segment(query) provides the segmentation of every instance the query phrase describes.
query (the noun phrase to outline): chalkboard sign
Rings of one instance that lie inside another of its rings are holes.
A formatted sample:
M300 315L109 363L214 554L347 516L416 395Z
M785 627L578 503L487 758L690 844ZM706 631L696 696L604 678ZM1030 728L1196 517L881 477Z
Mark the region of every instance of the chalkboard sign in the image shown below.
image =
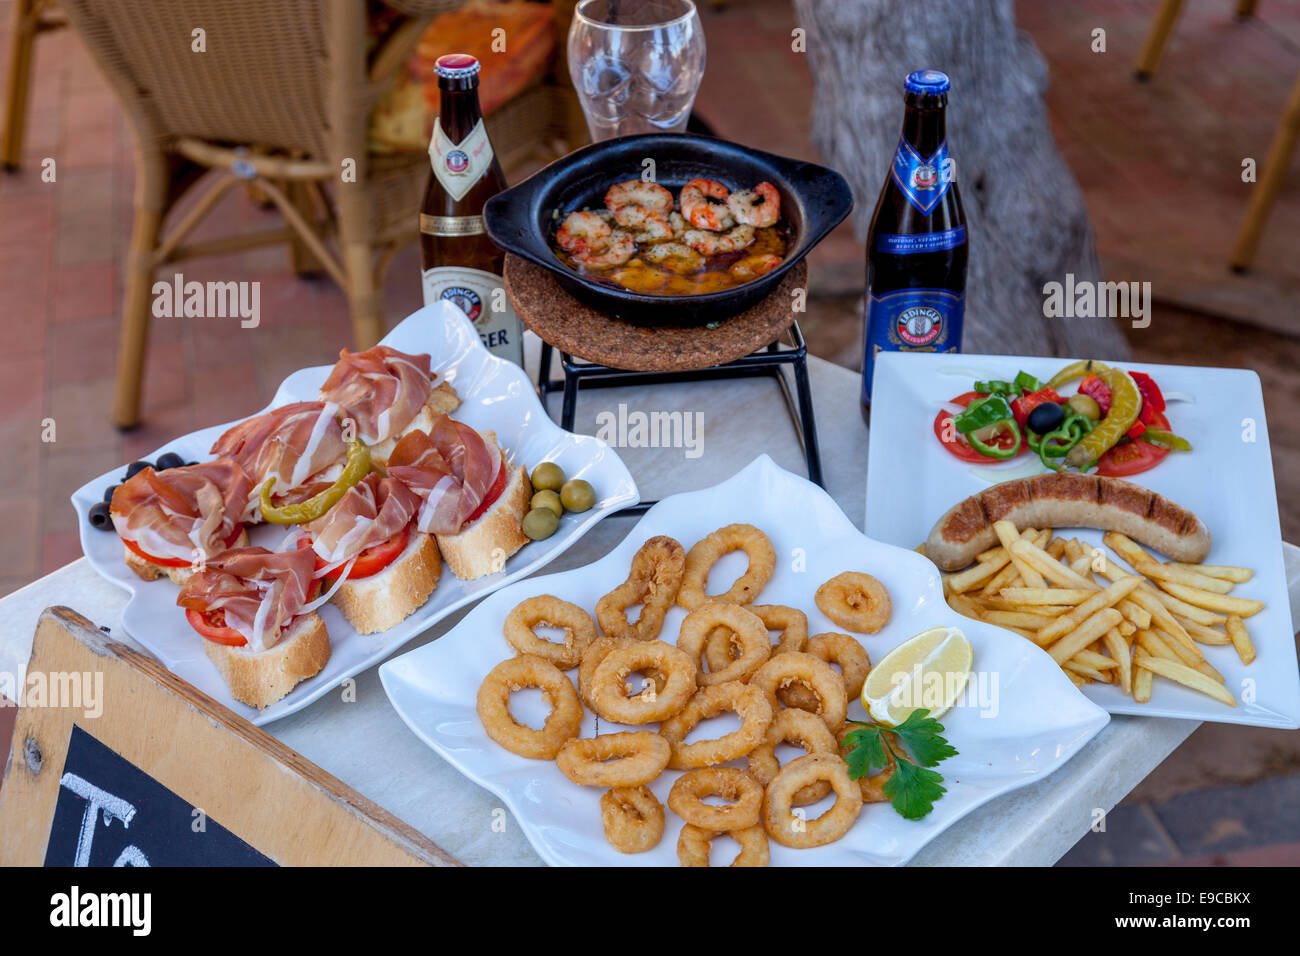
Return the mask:
M94 684L102 709L85 710L81 697L18 710L6 774L0 791L0 866L81 866L456 865L456 861L414 829L166 669L159 662L105 634L73 610L57 606L42 613L27 674L43 674L58 685Z
M275 866L269 859L94 738L81 727L74 725L62 773L45 859L46 866Z

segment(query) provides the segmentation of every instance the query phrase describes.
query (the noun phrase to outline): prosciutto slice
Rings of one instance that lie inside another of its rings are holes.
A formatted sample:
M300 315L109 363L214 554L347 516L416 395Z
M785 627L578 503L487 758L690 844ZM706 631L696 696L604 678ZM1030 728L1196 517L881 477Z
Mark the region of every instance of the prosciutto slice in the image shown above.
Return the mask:
M304 526L312 538L312 549L327 565L346 561L367 549L383 543L402 531L415 516L421 505L420 496L396 479L372 473L350 489L328 513Z
M213 461L156 471L152 467L143 469L116 488L110 506L110 516L119 535L154 557L191 561L197 550L203 558L209 558L226 549L226 543L237 531L250 496L251 482L243 468L231 458L221 457Z
M234 629L246 638L249 650L260 651L273 647L296 616L308 601L313 581L315 555L309 548L276 553L260 547L247 547L228 550L208 561L205 568L191 577L182 588L177 600L179 606L206 614L218 610L224 611L225 625Z
M428 354L410 355L383 345L378 345L360 352L352 352L345 348L321 390L321 400L338 404L345 416L351 417L357 424L357 435L368 445L377 444L401 433L414 419L432 391L431 360Z
M389 458L387 472L406 485L422 499L417 521L417 528L424 533L458 534L491 490L503 463L499 448L487 442L472 428L443 415L437 421L430 432L415 430L404 436L397 444Z
M261 488L268 478L275 477L274 494L278 500L334 466L343 466L347 453L335 405L321 402L299 402L282 406L233 426L217 439L211 449L214 453L231 457L246 471L253 483L246 515L255 516Z

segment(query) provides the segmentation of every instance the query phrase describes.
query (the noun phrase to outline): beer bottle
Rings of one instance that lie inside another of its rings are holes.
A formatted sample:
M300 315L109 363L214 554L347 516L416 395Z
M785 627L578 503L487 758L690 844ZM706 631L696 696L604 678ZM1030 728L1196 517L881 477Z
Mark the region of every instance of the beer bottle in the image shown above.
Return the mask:
M950 81L942 71L924 70L908 74L904 84L905 117L897 152L874 211L867 243L867 290L865 300L865 340L861 400L864 420L869 414L875 357L881 350L959 352L962 334L968 242L965 218L945 134L945 112Z
M505 179L487 134L478 100L478 59L468 54L447 54L435 61L440 91L440 109L429 147L432 170L420 217L424 304L449 299L472 320L485 346L494 354L523 366L521 325L506 297L502 279L504 255L486 235L482 211L487 200L506 188Z

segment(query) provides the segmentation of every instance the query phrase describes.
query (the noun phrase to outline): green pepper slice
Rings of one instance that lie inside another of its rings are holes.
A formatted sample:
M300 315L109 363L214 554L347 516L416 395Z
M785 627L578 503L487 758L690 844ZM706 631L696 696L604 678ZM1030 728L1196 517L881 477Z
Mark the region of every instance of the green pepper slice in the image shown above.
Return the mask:
M1045 384L1029 373L1022 370L1018 372L1013 384L1017 394L1023 393L1027 393L1031 394L1043 390L1046 386Z
M992 380L988 381L977 381L974 385L974 391L981 395L999 394L1004 395L1016 394L1012 383L1001 380Z
M1148 427L1141 437L1150 441L1164 445L1174 450L1191 451L1192 447L1186 439L1168 431Z
M966 434L967 439L975 450L986 456L999 459L1010 459L1020 452L1023 441L1023 435L1014 418L1009 417L991 424L993 431L990 438L999 431L1008 429L1015 435L1015 445L1009 448L1001 448L994 445L987 444L973 432Z
M345 493L368 475L371 469L370 449L358 438L347 442L347 462L342 473L333 485L303 502L277 507L272 504L271 492L276 479L272 478L262 486L260 502L262 516L267 522L285 525L305 523L320 517L327 512L343 497Z

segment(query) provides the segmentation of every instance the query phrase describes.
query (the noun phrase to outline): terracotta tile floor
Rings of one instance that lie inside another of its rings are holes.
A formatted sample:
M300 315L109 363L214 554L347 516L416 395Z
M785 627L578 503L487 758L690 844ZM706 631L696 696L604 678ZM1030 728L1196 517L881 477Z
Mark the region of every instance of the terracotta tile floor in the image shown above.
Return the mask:
M75 522L66 496L88 477L136 458L191 428L245 415L264 404L288 370L328 361L350 337L344 297L329 281L292 278L285 252L273 248L183 264L187 279L256 279L262 283L263 326L254 333L229 320L155 320L144 395L145 425L125 435L107 425L133 182L131 136L113 99L74 36L66 31L39 38L22 171L0 175L0 394L0 442L8 453L0 487L0 596L79 556ZM1300 215L1300 176L1292 176L1277 204L1253 273L1232 278L1221 268L1249 191L1238 175L1242 156L1262 157L1300 64L1300 0L1269 0L1259 21L1234 23L1229 0L1189 0L1154 83L1135 85L1130 69L1155 4L1108 0L1050 3L1022 0L1017 11L1052 68L1048 99L1055 135L1086 196L1109 276L1153 280L1158 301L1153 323L1131 343L1141 359L1190 363L1212 362L1256 368L1264 379L1285 537L1300 541L1300 381L1300 340L1277 332L1300 332L1300 263L1295 256ZM789 31L796 23L788 0L750 0L704 10L711 60L696 107L719 134L787 155L818 158L809 138L811 83L803 57L790 51ZM1300 735L1207 724L1130 797L1138 828L1175 808L1174 798L1218 786L1226 815L1252 798L1239 791L1292 775L1300 765ZM812 262L815 303L804 325L813 352L852 368L860 363L861 242L844 226L823 243ZM1214 845L1194 838L1180 851L1166 835L1155 861L1297 862L1297 834L1260 835L1265 845L1213 855ZM417 255L410 249L393 262L386 285L388 314L394 321L418 306ZM276 224L275 216L232 192L198 236ZM1107 29L1109 53L1091 54L1086 39L1097 25ZM57 181L43 183L38 172L44 158L56 160ZM9 29L11 2L0 0L0 32ZM55 441L41 441L45 420L54 422ZM1249 319L1267 330L1226 321L1223 316Z

